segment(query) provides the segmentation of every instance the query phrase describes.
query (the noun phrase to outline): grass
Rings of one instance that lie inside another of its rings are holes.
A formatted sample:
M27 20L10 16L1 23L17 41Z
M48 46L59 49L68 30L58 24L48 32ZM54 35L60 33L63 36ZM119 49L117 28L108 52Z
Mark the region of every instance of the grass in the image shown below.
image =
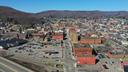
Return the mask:
M124 57L126 58L122 58L123 61L128 61L128 57Z
M128 61L128 57L124 57L126 58L115 58L118 60L122 59L122 61Z

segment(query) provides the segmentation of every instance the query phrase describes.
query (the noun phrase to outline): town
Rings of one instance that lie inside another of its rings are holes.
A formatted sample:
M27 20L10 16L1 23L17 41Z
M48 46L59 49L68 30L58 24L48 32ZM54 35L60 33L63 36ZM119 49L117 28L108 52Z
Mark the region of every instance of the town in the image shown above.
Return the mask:
M125 67L128 63L128 19L122 18L113 17L103 18L52 18L48 18L44 17L42 20L43 24L41 25L36 24L33 26L28 28L24 28L22 25L18 24L13 24L13 22L3 21L5 20L0 19L0 55L3 57L13 61L26 67L27 68L32 70L36 72L125 72Z

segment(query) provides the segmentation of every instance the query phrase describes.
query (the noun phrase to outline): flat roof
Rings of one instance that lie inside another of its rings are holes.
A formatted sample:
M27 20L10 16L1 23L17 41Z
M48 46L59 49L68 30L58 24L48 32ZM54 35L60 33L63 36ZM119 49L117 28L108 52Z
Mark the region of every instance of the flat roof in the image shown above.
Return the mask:
M100 39L96 37L91 37L81 36L81 39Z
M77 43L79 44L74 44L74 48L91 48L89 44L81 44Z
M56 33L56 32L52 35L55 36L57 36L60 35L58 36L63 35L63 32Z
M96 57L94 55L86 54L80 54L82 55L77 55L77 57Z

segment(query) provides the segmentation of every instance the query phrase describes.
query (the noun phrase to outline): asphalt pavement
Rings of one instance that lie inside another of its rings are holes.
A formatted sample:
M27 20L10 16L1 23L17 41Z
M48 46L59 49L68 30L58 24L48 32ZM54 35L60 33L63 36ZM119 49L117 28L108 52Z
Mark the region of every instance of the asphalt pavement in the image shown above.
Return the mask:
M0 72L2 71L3 72L35 72L22 66L18 64L4 58L0 57Z
M74 59L73 60L72 48L71 44L69 40L70 40L68 35L68 31L67 34L67 40L64 40L64 49L63 47L64 51L63 49L64 53L64 60L63 58L64 62L64 66L65 70L64 68L65 72L77 72L76 68L75 67L75 63L76 63Z

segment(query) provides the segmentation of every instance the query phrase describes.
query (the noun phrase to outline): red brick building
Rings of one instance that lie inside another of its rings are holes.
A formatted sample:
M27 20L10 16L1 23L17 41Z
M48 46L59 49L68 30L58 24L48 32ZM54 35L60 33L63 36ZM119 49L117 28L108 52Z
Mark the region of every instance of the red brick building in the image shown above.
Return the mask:
M77 57L77 64L81 65L86 64L95 64L96 62L96 58L93 56L86 56L84 57Z
M101 44L101 39L95 39L91 38L93 39L81 39L80 42L82 44Z
M53 34L52 39L57 40L63 40L63 35L54 35Z
M73 48L74 55L77 56L84 54L87 54L92 55L92 53L93 49L91 48Z
M54 32L52 35L52 39L57 40L63 40L64 37L62 32Z
M89 64L95 64L96 60L96 58L92 55L93 51L93 48L89 47L91 46L87 44L74 44L73 52L75 57L76 57L77 63L78 65Z

